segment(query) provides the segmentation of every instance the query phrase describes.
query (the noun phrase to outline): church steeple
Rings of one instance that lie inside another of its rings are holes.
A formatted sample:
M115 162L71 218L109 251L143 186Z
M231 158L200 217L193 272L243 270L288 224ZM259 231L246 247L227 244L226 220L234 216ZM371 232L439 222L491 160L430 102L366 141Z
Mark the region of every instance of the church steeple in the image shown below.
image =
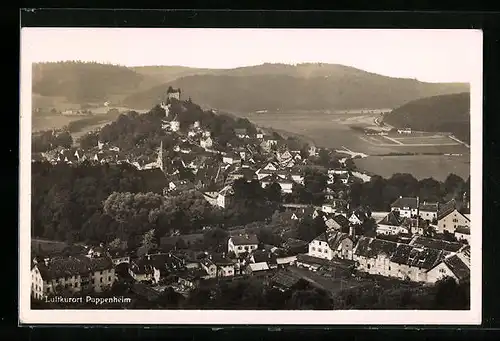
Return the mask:
M164 170L163 159L163 141L161 141L158 153L157 163L158 169L159 167L162 171Z

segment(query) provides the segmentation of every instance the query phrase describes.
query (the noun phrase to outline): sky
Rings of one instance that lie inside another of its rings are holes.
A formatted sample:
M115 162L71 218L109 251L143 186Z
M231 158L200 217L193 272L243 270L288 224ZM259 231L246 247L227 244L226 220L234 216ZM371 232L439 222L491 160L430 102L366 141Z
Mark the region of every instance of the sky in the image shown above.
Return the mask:
M293 64L311 62L341 64L392 77L411 78L429 82L471 82L481 70L482 60L482 32L477 30L366 30L312 29L222 29L130 28L23 28L21 36L22 49L21 58L27 58L32 62L45 62L71 60L92 61L130 66L163 65L175 65L205 68L230 68L271 63Z

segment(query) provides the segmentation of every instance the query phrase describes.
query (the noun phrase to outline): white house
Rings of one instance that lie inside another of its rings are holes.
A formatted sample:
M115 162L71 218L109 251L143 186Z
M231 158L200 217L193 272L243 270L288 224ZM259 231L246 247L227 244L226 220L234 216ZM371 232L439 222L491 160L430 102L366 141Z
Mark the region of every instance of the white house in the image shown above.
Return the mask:
M400 217L393 211L391 211L380 221L377 224L376 234L389 235L397 235L401 233L409 233L408 228L402 225L404 219Z
M330 260L333 259L333 252L328 244L328 240L327 239L326 234L321 234L321 235L312 240L309 244L309 246L308 255L314 257L326 259Z
M403 128L401 129L397 129L398 134L410 134L412 133L412 129L410 128Z
M175 120L170 121L169 126L170 124L170 130L174 132L176 132L180 130L180 123L177 119L173 119Z
M459 283L470 279L470 263L467 262L460 253L458 254L453 254L449 255L427 272L427 283L435 283L441 279L445 277L450 277L454 279Z
M395 211L399 212L399 216L402 217L406 217L410 218L418 215L418 206L419 208L418 198L410 197L404 197L400 196L396 201L391 204L391 211Z
M461 213L455 208L447 210L443 210L438 213L438 222L437 227L438 225L437 233L444 233L444 231L454 234L456 229L459 227L470 227L470 220L465 215Z
M51 259L47 258L43 261L34 263L31 270L31 294L34 299L42 300L52 294L65 290L75 293L88 290L96 292L101 292L110 288L113 284L116 278L113 264L108 257L89 258L84 256L76 257L64 257Z
M202 148L207 149L212 148L213 144L213 139L212 141L211 137L208 137L200 139L200 145Z
M144 281L151 281L157 284L160 279L160 270L155 267L151 261L146 258L142 258L137 260L130 262L129 273L134 280L139 282Z
M257 249L259 241L256 235L240 235L238 236L233 236L229 238L228 243L228 252L234 252L236 256L246 252L246 253L250 253Z
M354 239L351 235L337 231L329 231L322 234L309 243L308 255L313 257L331 260L336 257L337 258L353 260ZM351 228L351 233L354 233Z
M216 201L217 206L221 207L222 208L226 208L230 205L232 197L233 197L234 193L234 191L231 185L227 185L229 186L226 186L218 193Z
M418 213L421 218L425 220L427 220L431 222L436 219L437 219L439 208L439 204L437 203L428 203L424 201L423 203L420 203Z

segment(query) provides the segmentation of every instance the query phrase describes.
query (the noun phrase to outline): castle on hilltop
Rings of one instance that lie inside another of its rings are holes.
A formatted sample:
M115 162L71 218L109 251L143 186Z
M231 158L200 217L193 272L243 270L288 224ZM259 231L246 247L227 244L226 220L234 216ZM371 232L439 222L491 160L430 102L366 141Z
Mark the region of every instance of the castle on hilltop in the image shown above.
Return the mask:
M168 88L165 96L161 103L161 107L167 106L171 101L172 98L178 100L182 99L181 98L181 90L180 88L176 89L172 88L172 86L169 86Z

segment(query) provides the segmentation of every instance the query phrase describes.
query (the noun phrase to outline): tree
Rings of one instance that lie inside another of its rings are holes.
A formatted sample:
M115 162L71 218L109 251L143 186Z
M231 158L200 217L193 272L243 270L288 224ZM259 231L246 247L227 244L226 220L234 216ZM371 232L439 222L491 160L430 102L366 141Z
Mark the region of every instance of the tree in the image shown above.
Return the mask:
M281 187L278 183L274 182L273 182L265 188L266 196L269 201L274 202L281 202L282 196L282 192Z
M90 149L98 145L98 133L92 132L91 132L82 136L79 141L81 149Z
M446 310L464 310L469 309L470 303L470 284L466 282L466 283L459 285L453 278L449 277L445 277L437 282L435 285L435 293L433 305L433 309Z
M448 175L448 176L445 180L442 187L442 193L443 197L451 198L455 198L461 196L464 191L465 187L465 183L463 179L457 175L452 173Z
M361 225L361 230L363 235L369 237L375 237L376 235L377 224L375 220L375 219L371 218L366 219Z

